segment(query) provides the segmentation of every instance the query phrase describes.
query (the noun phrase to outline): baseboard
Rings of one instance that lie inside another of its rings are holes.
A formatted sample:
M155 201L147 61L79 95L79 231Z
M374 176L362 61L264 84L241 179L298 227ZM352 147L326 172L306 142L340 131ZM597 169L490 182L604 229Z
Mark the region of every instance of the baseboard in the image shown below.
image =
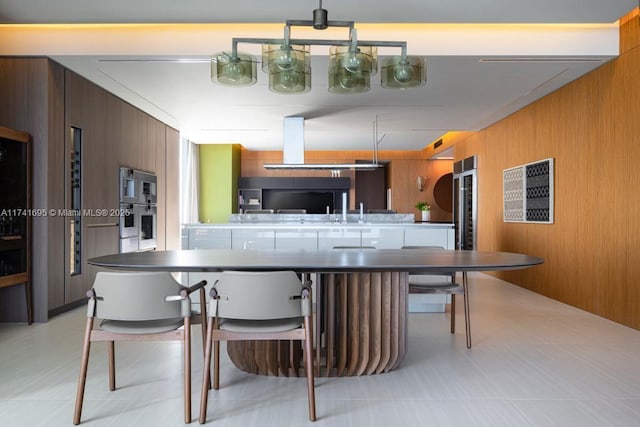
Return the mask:
M56 316L74 309L87 304L87 299L85 298L80 300L70 303L64 305L50 310L48 312L48 317L49 319Z

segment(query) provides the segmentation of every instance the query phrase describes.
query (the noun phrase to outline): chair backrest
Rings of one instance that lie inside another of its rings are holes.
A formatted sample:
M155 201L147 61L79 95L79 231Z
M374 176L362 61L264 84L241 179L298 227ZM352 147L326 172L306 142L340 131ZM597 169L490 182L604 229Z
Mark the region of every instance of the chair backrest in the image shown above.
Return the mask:
M167 272L98 272L93 285L96 298L94 315L100 319L138 321L178 318L184 316L184 303L179 300L165 302L165 296L178 296L182 288L178 282Z
M417 249L437 251L444 251L445 249L444 247L432 245L426 245L422 246L418 245L407 245L402 247L402 249ZM450 276L452 282L455 282L456 272L452 272L447 274L447 276ZM429 272L425 273L414 273L420 275L442 275L444 274L432 273Z
M247 209L243 211L243 213L248 214L273 214L275 210L271 209Z
M388 209L369 209L368 208L367 213L372 214L393 214L398 213L394 210Z
M446 249L440 246L430 246L428 245L424 246L412 245L408 245L406 246L402 246L402 249L416 249L435 250L444 250Z
M278 209L277 212L279 214L306 214L308 210L304 209Z
M224 271L213 286L218 293L217 308L217 313L210 313L218 317L236 319L257 320L280 319L302 316L302 305L300 298L303 285L297 275L292 271L254 272Z

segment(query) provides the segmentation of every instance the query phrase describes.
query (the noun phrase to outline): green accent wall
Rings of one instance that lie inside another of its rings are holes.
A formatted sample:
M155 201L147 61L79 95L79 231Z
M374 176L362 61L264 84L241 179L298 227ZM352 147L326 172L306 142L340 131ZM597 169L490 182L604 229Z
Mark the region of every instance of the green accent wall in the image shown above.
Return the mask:
M227 223L230 214L238 211L237 184L241 165L240 144L200 144L199 149L199 221L207 223Z

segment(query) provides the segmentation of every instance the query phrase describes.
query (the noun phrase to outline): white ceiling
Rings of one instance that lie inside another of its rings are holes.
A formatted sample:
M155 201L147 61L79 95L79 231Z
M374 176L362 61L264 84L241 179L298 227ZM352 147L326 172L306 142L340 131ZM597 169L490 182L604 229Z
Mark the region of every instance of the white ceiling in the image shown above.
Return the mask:
M252 150L277 150L282 148L282 118L294 115L304 116L306 148L312 150L371 150L373 122L377 116L381 150L420 149L450 130L479 130L599 66L617 54L616 20L638 5L638 1L624 0L413 0L323 1L331 20L355 20L360 40L407 40L409 54L427 56L428 84L415 90L394 91L380 88L377 74L372 80L372 91L359 95L335 95L327 92L326 50L312 48L312 91L302 95L277 95L268 91L265 74L259 73L257 85L245 88L231 88L212 84L207 60L212 52L230 49L232 37L282 37L282 28L286 19L311 19L313 9L318 7L317 0L283 1L125 0L0 0L0 23L193 23L188 26L118 28L39 27L35 30L5 26L0 31L11 31L15 38L0 37L0 54L45 54L178 129L194 141L202 143L239 143ZM514 26L510 23L571 23L576 25L546 25ZM305 38L326 38L323 33L302 29ZM240 22L275 24L269 25L208 25ZM259 47L241 45L240 49L258 53ZM381 26L364 23L401 23L405 25ZM334 32L330 38L347 38L346 33ZM462 25L411 25L407 24L458 23ZM396 54L392 51L380 51L381 55ZM501 25L464 25L494 23Z

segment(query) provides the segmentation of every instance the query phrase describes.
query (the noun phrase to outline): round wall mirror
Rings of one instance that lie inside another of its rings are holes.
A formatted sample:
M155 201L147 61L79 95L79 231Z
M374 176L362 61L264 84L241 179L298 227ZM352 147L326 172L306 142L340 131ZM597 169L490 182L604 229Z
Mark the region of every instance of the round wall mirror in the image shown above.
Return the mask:
M435 184L433 192L434 198L436 203L439 208L448 213L452 213L453 209L452 197L453 191L453 173L447 173L439 178Z

